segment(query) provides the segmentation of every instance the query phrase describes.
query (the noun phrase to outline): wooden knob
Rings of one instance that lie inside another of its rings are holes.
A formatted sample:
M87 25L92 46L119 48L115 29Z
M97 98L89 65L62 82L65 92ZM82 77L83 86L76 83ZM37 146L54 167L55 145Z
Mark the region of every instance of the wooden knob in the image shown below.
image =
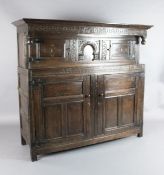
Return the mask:
M105 95L102 93L97 96L103 97Z
M86 95L84 95L85 98L89 98L90 96L90 94Z

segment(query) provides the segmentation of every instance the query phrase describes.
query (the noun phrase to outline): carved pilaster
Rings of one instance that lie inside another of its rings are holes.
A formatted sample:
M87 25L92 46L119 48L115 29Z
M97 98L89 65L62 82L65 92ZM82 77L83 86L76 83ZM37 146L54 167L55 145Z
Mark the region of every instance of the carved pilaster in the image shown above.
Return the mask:
M101 60L109 60L110 58L110 56L111 44L110 40L102 40L100 46L101 46L101 50L100 57L101 55Z
M26 53L26 57L27 57L29 62L36 61L37 61L41 60L40 55L40 46L41 40L39 38L35 38L27 36L26 37L25 41L26 47L26 51L27 49Z
M64 56L66 60L69 60L76 61L78 57L77 54L77 40L66 40L65 43Z

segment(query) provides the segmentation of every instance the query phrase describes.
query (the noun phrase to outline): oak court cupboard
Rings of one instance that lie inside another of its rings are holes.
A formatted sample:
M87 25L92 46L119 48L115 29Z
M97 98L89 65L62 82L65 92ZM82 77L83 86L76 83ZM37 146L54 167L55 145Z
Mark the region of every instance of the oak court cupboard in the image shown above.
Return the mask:
M143 109L144 87L144 65L139 63L139 49L141 44L144 45L148 29L153 26L147 25L113 24L97 23L78 21L26 19L26 18L13 23L17 28L18 52L18 79L21 139L22 145L28 144L30 147L31 157L32 161L37 161L37 155L66 150L107 141L134 135L141 137L143 133Z

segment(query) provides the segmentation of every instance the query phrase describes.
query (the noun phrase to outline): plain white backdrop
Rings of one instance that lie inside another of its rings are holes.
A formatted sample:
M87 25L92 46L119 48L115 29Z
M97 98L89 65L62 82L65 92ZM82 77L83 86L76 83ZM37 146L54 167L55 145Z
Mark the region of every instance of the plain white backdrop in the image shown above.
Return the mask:
M151 24L155 27L148 31L147 43L145 46L141 46L141 61L139 62L146 64L146 72L145 105L145 110L151 110L155 108L164 106L164 96L162 91L164 80L164 40L163 34L164 22L164 1L160 0L123 0L125 1L117 0L68 0L27 0L29 1L21 0L0 0L0 25L1 23L0 32L0 84L1 82L0 91L0 117L13 114L17 115L18 111L17 89L17 53L16 28L10 23L16 20L20 19L24 17L29 18L44 18L76 20L82 20L113 23L126 23Z
M50 173L54 166L57 174L62 170L63 173L72 174L91 174L94 167L93 161L100 157L95 163L97 170L93 173L98 174L104 170L104 174L112 171L112 174L120 175L128 174L128 170L130 175L135 174L154 173L160 169L161 163L153 165L157 161L151 162L152 156L162 161L164 161L157 156L164 155L163 151L159 147L159 154L152 153L153 147L157 148L160 143L164 148L164 141L159 140L163 138L164 118L163 114L164 104L164 36L163 32L164 26L164 1L160 0L86 0L0 0L0 135L2 142L0 148L0 160L2 168L1 175L15 172L6 166L14 166L21 169L23 174L28 174L37 173L40 169L43 174L45 169ZM60 154L54 155L39 161L30 165L28 156L29 152L27 147L21 147L19 137L19 125L17 83L17 51L16 28L10 23L21 18L47 18L54 19L77 20L83 20L97 22L142 24L155 25L148 32L147 42L145 46L141 46L140 53L140 63L146 64L145 101L145 132L148 135L136 141L136 138L128 138L123 141L117 141L113 143L108 143L96 146L92 148L87 148ZM115 153L122 154L125 150L124 159ZM126 156L129 149L131 157ZM156 139L157 145L153 142L154 136ZM69 164L71 161L75 163L75 170L73 164ZM136 144L138 144L140 152L139 154ZM83 166L83 164L87 167L86 172ZM157 132L152 134L152 129ZM130 148L134 145L134 151ZM109 158L105 157L109 152ZM141 172L140 167L145 168ZM131 167L127 166L130 161ZM151 167L148 166L149 160ZM100 171L97 169L100 165ZM68 163L70 166L70 172L69 170ZM98 156L96 154L98 148ZM82 171L80 172L80 164ZM141 152L141 159L139 156ZM135 167L137 171L133 170ZM148 145L150 145L150 151ZM104 163L103 161L109 161ZM49 163L47 162L49 158Z

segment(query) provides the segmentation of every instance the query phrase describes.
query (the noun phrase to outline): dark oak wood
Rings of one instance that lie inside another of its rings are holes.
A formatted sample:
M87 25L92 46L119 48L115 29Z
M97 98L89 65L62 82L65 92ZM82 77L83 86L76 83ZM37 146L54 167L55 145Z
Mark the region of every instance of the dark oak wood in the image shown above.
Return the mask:
M134 135L141 137L143 134L143 109L144 87L144 65L139 64L139 51L140 43L144 45L148 29L153 27L149 25L114 24L94 23L90 22L78 21L46 20L36 19L22 19L13 23L17 26L18 48L18 76L21 140L22 145L28 144L30 146L31 160L36 161L37 155L66 150L98 143Z

